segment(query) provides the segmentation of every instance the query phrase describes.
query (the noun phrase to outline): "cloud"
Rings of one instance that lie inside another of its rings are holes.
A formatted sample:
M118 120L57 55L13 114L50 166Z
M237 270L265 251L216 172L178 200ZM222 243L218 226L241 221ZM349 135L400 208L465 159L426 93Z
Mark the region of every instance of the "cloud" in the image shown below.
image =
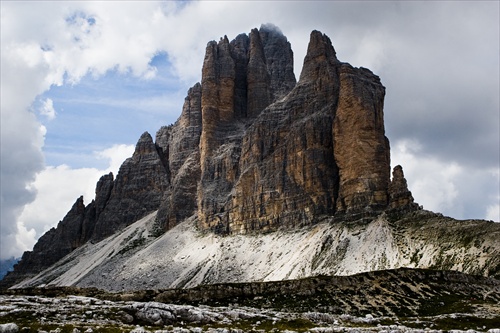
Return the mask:
M12 55L2 51L1 58L1 88L0 141L1 145L0 156L0 257L8 257L12 254L10 248L4 245L17 234L16 220L25 205L35 199L36 192L31 186L37 172L43 170L43 157L41 150L44 141L45 129L37 120L34 114L27 111L33 98L41 91L35 82L29 80L31 76L15 58L7 59ZM12 78L8 83L6 77ZM28 78L25 83L23 78Z
M486 215L485 219L495 221L500 221L500 204L494 204L489 206L488 206ZM496 199L500 201L500 197L499 197Z
M116 176L121 165L127 158L131 157L134 151L135 147L134 145L116 144L109 148L99 151L95 152L96 158L104 159L109 161L109 165L107 169L103 172L105 173L113 172Z
M478 218L483 218L500 221L497 201L500 197L499 188L500 179L498 169L476 170L465 167L454 161L444 161L434 155L426 153L421 144L415 140L402 140L393 144L391 151L393 165L402 164L409 188L416 202L423 205L424 209L442 213L446 215L461 219Z
M38 111L41 115L45 117L49 120L53 120L56 116L56 112L54 108L52 99L48 98L45 99L45 100L41 102L41 105Z
M103 159L107 161L107 168L102 170L94 168L82 168L74 169L64 165L46 167L42 172L38 173L31 187L37 192L36 199L25 206L17 221L17 232L14 237L9 238L2 242L2 258L17 255L28 248L32 248L36 241L41 235L60 221L66 214L79 196L83 195L86 204L93 200L95 195L95 185L101 176L110 172L116 175L120 166L126 158L131 157L135 146L119 144L94 153L96 159Z

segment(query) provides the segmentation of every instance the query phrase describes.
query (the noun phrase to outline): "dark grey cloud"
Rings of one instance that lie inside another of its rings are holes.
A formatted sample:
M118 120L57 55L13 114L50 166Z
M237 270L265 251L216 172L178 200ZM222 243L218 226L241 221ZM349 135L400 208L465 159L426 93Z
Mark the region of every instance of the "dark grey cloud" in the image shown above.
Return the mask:
M416 138L423 144L426 152L440 156L445 160L452 160L474 167L497 167L499 159L499 80L498 45L499 37L498 4L492 3L439 3L434 5L437 10L426 13L419 11L403 18L409 22L401 26L403 32L395 35L393 41L389 43L389 59L380 74L388 89L387 102L388 126L394 139L411 137Z

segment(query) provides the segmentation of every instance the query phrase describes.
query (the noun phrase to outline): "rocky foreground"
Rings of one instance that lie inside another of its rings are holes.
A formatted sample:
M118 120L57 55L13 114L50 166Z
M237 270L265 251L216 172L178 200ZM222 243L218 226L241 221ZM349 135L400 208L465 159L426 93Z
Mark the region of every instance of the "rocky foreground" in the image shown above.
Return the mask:
M0 332L113 332L140 332L144 331L181 332L431 332L456 331L499 333L500 329L500 280L448 271L400 269L397 270L373 272L343 277L321 277L266 283L255 283L208 285L190 289L181 289L138 291L131 293L109 293L97 289L65 288L36 288L4 291L0 298Z

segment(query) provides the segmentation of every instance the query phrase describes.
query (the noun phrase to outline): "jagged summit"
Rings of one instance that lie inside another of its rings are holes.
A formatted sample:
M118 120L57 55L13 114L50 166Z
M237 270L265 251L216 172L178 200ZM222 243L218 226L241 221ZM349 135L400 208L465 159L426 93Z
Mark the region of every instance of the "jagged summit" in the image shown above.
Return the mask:
M140 137L133 155L123 163L115 178L112 174L104 175L97 184L95 200L85 207L82 200L77 202L57 228L42 236L32 252L27 252L9 279L18 280L34 274L46 268L88 241L97 242L112 235L157 210L154 228L158 236L189 218L194 218L199 229L220 234L259 233L314 224L328 216L337 221L372 219L386 210L411 211L418 209L406 185L402 170L398 167L391 182L389 140L385 137L383 107L385 89L378 76L366 69L353 67L338 60L330 38L319 31L312 31L299 82L293 72L293 53L290 44L278 27L267 24L230 40L226 37L207 43L201 81L189 89L179 118L173 125L161 127L156 134L155 141L147 131ZM42 255L48 248L54 254L47 258Z

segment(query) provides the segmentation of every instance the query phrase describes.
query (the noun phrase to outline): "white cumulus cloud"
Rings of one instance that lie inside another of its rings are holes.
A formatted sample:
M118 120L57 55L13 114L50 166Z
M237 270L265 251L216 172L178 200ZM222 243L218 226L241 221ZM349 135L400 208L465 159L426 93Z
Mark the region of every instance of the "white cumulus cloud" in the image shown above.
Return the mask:
M72 169L66 165L52 166L47 167L37 175L31 186L37 193L36 199L25 206L17 221L17 233L15 237L16 243L10 242L10 246L15 250L12 255L18 254L27 248L31 248L35 244L36 239L62 219L79 197L83 195L85 204L91 203L95 196L95 185L102 175L111 172L116 176L119 168L125 159L131 156L135 146L119 144L95 153L96 158L107 160L108 166L103 170L92 168L84 168Z
M56 116L56 112L54 108L52 99L48 98L46 98L42 103L41 107L38 110L39 113L43 116L50 120L54 119Z

